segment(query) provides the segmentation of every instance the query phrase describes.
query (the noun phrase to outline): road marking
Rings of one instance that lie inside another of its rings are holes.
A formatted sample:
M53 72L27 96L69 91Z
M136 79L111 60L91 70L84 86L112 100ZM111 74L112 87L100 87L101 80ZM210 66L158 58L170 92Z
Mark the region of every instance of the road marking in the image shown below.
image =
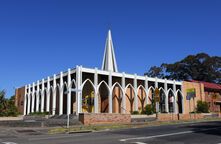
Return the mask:
M16 144L18 143L10 142L1 142L4 144Z
M131 143L138 144L146 144L148 143L138 142L133 142Z
M133 140L137 140L148 139L155 138L164 137L178 135L187 134L196 132L207 131L221 128L221 127L215 127L217 128L212 128L204 129L196 131L186 131L174 133L170 133L166 134L156 135L144 137L137 137L124 139L120 139L121 143L122 142Z
M67 138L72 137L83 136L81 135L66 135L62 136L58 136L54 137L56 136L52 137L41 137L35 138L37 137L33 138L29 138L29 140L35 140L33 141L38 140L45 140L54 139Z

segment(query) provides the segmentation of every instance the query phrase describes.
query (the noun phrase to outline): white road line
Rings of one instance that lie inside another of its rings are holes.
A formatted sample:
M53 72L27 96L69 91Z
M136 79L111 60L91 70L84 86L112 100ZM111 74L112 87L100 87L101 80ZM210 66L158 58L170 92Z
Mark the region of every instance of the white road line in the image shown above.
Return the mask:
M37 137L33 138L29 138L29 140L35 140L33 141L38 140L45 140L54 139L67 138L72 137L83 136L81 135L66 135L62 136L58 136L54 137L56 136L52 137L41 137L35 138Z
M178 135L192 133L196 132L207 131L215 129L217 129L221 128L221 127L215 127L217 128L212 128L204 129L196 131L186 131L174 133L170 133L166 134L156 135L144 137L137 137L124 139L120 139L120 141L125 142L125 141L136 140L149 139L153 138L164 137Z
M138 142L133 142L131 143L138 144L146 144L148 143Z
M10 142L1 142L4 144L16 144L18 143Z

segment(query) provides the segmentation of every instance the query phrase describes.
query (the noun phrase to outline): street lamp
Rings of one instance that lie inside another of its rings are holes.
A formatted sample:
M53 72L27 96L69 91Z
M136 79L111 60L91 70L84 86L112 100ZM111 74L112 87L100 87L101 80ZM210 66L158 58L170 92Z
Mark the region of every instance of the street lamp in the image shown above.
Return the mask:
M68 94L72 92L78 93L76 92L81 92L81 89L79 89L73 88L75 89L72 88L68 90L64 93L67 94ZM67 125L68 133L69 133L70 119L70 110L67 114ZM68 100L68 104L69 103L72 101ZM70 104L67 105L70 106Z

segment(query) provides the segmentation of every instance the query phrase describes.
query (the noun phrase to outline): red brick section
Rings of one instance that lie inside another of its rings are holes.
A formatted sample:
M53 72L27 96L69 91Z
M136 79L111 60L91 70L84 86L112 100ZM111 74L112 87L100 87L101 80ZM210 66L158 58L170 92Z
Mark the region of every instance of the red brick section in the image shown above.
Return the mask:
M79 121L80 121L85 125L93 124L91 125L98 124L112 124L110 123L117 124L126 124L131 123L131 115L129 114L117 114L101 113L96 114L94 113L80 113L79 116Z
M18 110L22 115L24 113L23 108L24 110L24 101L25 87L21 87L21 88L16 89L15 94L15 105L18 109Z
M203 119L203 115L201 114L159 114L158 116L158 120L160 121L164 121L179 120L183 120L198 119Z

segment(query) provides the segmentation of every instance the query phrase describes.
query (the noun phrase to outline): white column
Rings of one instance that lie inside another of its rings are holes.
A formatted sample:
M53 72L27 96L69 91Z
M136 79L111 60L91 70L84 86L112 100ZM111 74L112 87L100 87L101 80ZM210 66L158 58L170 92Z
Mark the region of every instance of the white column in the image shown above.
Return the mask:
M168 99L168 93L167 95L168 88L167 83L167 79L164 79L164 83L165 97L165 111L168 112L169 112Z
M54 73L53 78L53 102L52 111L52 115L55 115L56 111L56 96L57 90L56 85L57 87L56 82L56 76Z
M67 115L71 114L71 71L72 70L68 69L68 81L67 79L68 84L67 82L68 86L67 91L68 89L67 98Z
M34 105L35 101L35 84L33 82L32 89L32 106L31 110L32 114L34 111L34 107L35 103Z
M41 92L41 112L44 112L44 103L45 99L44 101L45 97L45 95L44 88L45 90L44 83L44 79L42 79L41 84L42 85Z
M112 113L112 73L110 70L108 78L109 94L108 96L109 106L109 113Z
M24 115L28 114L26 113L27 99L27 85L25 85L25 89L24 100L24 108L23 111L24 109L23 114Z
M37 81L37 85L36 98L36 112L39 112L39 81Z
M148 93L149 95L148 90L148 78L149 77L145 76L145 90L147 93L146 94L145 105L149 104L148 103L149 96Z
M82 75L81 71L82 67L81 66L77 66L76 69L76 87L78 90L81 89L81 91L77 91L76 93L76 97L77 105L75 106L77 106L76 110L77 112L76 113L77 115L82 112L82 90L81 86L82 80Z
M158 80L156 76L155 79L155 89L158 88ZM159 102L156 102L156 112L159 112ZM155 94L154 96L156 97ZM159 94L159 96L160 96L160 95Z
M138 100L137 87L137 74L135 74L134 77L133 84L135 93L134 91L134 111L138 111Z
M46 110L48 112L50 112L49 107L50 109L50 77L47 77L47 97Z
M123 93L122 98L122 106L121 111L122 109L121 113L126 113L126 102L125 89L125 74L123 71L121 85L123 90L122 91L122 95Z
M27 114L30 114L30 110L31 100L30 102L31 94L31 85L29 83L28 90L28 107Z
M62 115L63 113L63 72L60 72L60 88L59 101L59 115Z
M97 68L95 68L94 79L95 92L94 93L94 112L97 113L98 113L98 108L99 110L98 105L98 97L99 89L97 89L98 81L98 77Z
M184 114L184 99L183 95L184 97L183 92L183 88L181 84L181 88L180 86L181 90L182 96L182 114ZM182 83L183 85L183 82Z
M158 80L156 76L155 79L155 88L158 88Z
M176 89L176 84L174 79L173 81L173 91L175 96L174 97L174 112L176 115L178 111L177 108L177 102Z

